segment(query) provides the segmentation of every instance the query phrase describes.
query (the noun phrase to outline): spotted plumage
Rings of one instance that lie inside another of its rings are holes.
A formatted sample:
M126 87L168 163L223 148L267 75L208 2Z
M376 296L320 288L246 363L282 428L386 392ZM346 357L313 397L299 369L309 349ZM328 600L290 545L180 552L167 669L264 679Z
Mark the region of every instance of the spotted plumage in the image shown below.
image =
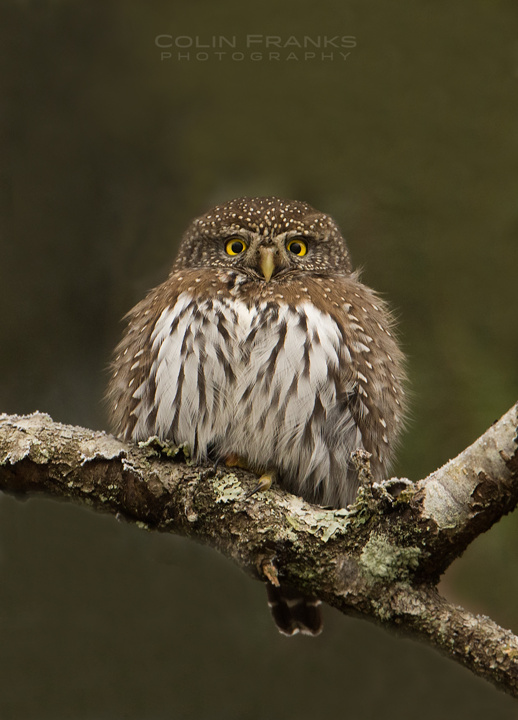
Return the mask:
M382 300L362 283L352 268L346 244L333 220L304 203L268 198L241 198L218 207L194 221L184 237L170 276L129 313L127 331L116 352L109 392L115 431L127 440L141 440L153 435L179 443L188 442L196 462L238 456L255 472L274 471L280 485L314 503L339 507L352 502L357 490L357 473L351 462L351 452L360 447L372 454L371 467L376 480L386 474L401 427L404 407L402 355L391 333L392 320ZM321 626L314 600L303 601L291 590L285 594L270 590L273 615L284 632L316 632Z

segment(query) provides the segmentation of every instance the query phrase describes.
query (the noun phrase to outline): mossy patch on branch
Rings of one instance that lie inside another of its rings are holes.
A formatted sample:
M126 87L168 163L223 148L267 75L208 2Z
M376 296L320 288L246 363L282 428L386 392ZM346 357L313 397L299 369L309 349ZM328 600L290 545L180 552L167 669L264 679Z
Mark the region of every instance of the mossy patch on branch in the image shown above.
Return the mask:
M365 575L373 581L382 581L390 583L403 580L407 580L412 571L418 567L421 550L415 546L403 547L395 545L385 536L378 534L374 534L369 538L360 555L360 563Z

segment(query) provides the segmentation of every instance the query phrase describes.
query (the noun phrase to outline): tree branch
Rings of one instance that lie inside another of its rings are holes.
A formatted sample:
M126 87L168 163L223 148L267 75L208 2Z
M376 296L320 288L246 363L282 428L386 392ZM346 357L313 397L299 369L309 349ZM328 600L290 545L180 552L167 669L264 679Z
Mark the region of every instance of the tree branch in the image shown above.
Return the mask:
M39 493L80 502L127 519L149 529L177 533L215 547L255 577L272 582L283 580L319 597L345 613L358 615L423 639L514 696L518 697L518 638L486 617L473 615L441 598L435 587L441 573L478 536L518 503L518 403L458 457L416 484L398 478L361 486L356 503L347 510L325 510L277 488L246 498L246 494L255 478L244 471L215 471L187 464L182 449L168 447L153 439L139 447L121 442L105 433L54 423L48 415L12 416L0 415L0 489L15 494Z

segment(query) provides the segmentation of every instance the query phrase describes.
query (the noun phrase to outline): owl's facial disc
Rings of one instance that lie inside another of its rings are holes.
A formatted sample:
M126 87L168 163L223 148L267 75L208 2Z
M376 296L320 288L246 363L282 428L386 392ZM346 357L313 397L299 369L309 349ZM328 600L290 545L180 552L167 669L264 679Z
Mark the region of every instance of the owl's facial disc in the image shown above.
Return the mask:
M230 228L217 241L226 256L230 260L233 267L240 270L256 280L269 282L275 277L306 269L306 263L313 250L313 245L318 244L315 237L295 231L268 234L255 232L244 228Z
M305 252L301 252L301 243L289 243L290 247L294 244L294 249L287 251L285 235L275 237L267 239L254 233L240 234L232 233L224 240L224 250L226 255L232 258L234 266L250 274L255 278L269 282L274 275L290 268L290 255L295 254L305 254L306 247L303 242Z

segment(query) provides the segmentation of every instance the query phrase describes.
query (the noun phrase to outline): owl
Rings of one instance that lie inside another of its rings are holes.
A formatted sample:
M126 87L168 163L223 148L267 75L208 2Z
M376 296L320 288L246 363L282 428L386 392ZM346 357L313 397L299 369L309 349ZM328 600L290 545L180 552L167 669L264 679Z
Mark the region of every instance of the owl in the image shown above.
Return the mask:
M168 279L154 290L129 313L126 332L115 352L108 394L114 431L126 441L141 441L153 435L176 444L187 443L195 462L217 461L247 467L259 476L258 488L266 488L273 482L312 503L338 508L353 503L358 487L358 472L351 460L351 452L362 448L371 454L371 469L375 481L386 476L405 414L403 356L392 333L393 321L383 301L361 281L352 267L346 242L332 218L302 202L266 197L243 197L218 206L193 221L184 236ZM281 587L267 586L270 607L276 624L283 634L318 634L322 626L318 600L281 583Z

